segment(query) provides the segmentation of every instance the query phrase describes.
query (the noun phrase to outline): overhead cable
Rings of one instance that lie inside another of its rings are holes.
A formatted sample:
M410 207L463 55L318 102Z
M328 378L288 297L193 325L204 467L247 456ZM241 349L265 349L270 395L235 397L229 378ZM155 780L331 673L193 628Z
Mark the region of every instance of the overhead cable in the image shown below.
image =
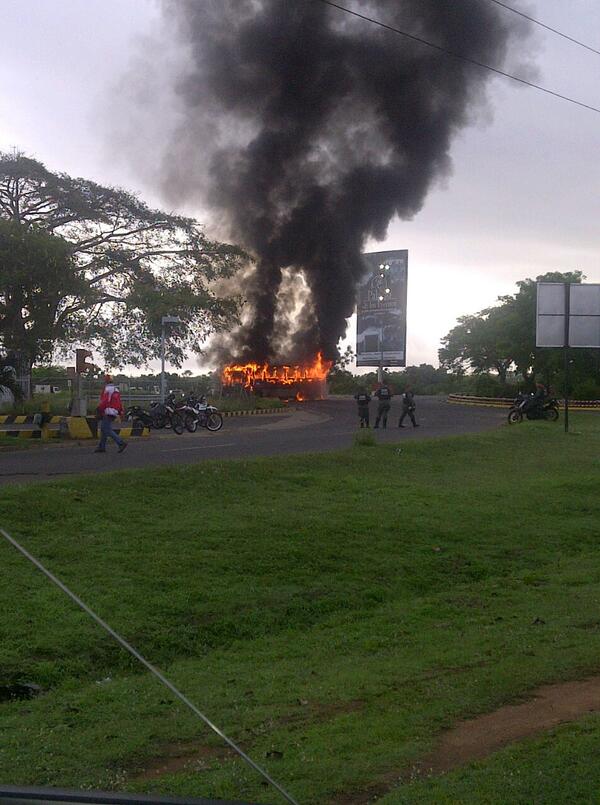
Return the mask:
M226 735L168 679L132 646L93 611L84 602L11 536L4 529L0 528L0 535L36 567L54 584L70 598L127 651L132 655L143 665L189 709L197 716L248 764L276 789L280 792L285 799L292 805L298 805L297 801L277 782Z
M491 2L526 19L551 32L570 41L571 42L588 50L600 56L600 50L590 46L568 35L563 32L548 25L505 3L500 0L488 0Z
M322 3L387 30L434 49L451 57L477 66L514 81L578 106L600 114L600 108L585 103L559 93L555 91L472 58L448 49L410 33L397 28L338 4L329 0L317 0Z

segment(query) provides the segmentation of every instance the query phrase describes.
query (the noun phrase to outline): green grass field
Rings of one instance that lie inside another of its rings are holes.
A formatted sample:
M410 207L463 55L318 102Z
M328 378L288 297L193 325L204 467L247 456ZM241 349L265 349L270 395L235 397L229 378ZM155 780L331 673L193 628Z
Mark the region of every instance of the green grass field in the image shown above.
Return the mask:
M400 452L395 446L357 446L337 454L202 463L194 466L124 472L31 487L1 488L0 523L187 693L215 722L290 790L303 805L353 801L350 796L386 780L385 805L439 802L597 802L600 774L597 752L600 720L592 716L537 739L515 745L482 762L433 779L410 781L410 767L432 749L440 732L467 716L488 712L546 682L583 677L600 669L600 419L593 414L573 415L574 433L565 437L561 425L529 423L480 436L404 443ZM274 803L282 801L146 673L8 545L0 545L0 683L34 682L45 691L37 699L0 703L0 779L8 783L139 790Z

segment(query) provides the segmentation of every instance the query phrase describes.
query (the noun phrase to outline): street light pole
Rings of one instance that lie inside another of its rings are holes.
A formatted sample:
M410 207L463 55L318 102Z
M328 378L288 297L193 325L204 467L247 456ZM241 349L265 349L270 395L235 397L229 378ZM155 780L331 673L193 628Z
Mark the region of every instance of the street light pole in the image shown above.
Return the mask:
M165 362L165 343L166 339L165 326L167 324L176 324L181 322L180 317L170 316L163 316L161 320L162 329L161 330L161 369L160 392L160 401L164 404L166 396Z

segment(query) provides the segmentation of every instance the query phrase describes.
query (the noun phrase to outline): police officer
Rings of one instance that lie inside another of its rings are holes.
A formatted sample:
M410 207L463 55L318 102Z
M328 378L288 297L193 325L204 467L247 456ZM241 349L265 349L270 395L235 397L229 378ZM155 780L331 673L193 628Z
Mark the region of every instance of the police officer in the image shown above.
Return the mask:
M407 386L402 396L402 414L399 420L398 428L406 427L402 424L405 417L408 415L414 427L418 427L419 426L415 419L414 413L416 406L414 399L414 395L410 386Z
M375 392L374 396L378 398L378 410L374 428L378 428L380 420L382 420L382 426L385 430L387 426L387 419L391 404L392 393L390 387L383 382L379 389Z
M371 401L371 397L364 387L354 397L357 402L359 419L361 428L365 427L369 429L369 404Z

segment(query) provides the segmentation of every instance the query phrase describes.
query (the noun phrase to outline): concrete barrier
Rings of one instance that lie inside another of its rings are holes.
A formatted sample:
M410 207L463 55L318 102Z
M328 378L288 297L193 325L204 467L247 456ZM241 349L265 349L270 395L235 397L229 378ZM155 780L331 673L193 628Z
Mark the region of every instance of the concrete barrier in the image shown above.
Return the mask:
M99 424L95 417L91 416L84 417L72 416L47 416L40 421L40 414L18 415L0 415L0 436L7 436L16 438L51 439L62 437L76 440L99 439ZM151 429L138 425L132 425L130 421L125 420L115 423L114 430L124 438L139 437L148 437ZM287 408L277 408L275 409L259 409L221 412L224 418L231 417L255 415L269 415L289 412Z
M0 415L0 435L16 438L52 439L62 437L80 440L99 438L98 427L98 421L93 417L71 417L53 416L40 420L40 415ZM149 429L138 425L133 426L129 423L124 422L116 424L114 430L125 438L149 435Z

